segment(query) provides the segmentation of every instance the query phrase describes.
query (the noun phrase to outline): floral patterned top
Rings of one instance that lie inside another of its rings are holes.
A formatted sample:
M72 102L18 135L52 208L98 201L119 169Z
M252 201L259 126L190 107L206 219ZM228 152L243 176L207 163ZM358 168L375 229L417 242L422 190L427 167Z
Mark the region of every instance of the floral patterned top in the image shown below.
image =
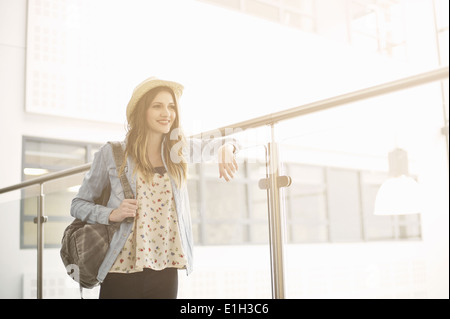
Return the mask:
M133 228L125 244L112 267L110 272L121 273L129 273L141 271L145 268L150 268L154 270L161 270L165 268L186 268L187 260L183 252L177 219L177 214L174 199L172 193L170 180L164 167L158 167L151 183L146 182L139 171L138 171L136 190L136 197L138 200L138 208L134 222Z

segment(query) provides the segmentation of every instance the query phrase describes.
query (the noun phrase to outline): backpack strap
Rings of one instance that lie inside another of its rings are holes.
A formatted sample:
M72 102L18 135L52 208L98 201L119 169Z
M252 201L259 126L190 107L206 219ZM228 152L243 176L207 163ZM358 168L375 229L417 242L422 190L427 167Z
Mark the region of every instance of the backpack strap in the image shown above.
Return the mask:
M120 142L107 142L112 145L113 154L116 166L118 176L121 182L123 189L125 197L125 198L130 199L134 198L134 195L132 190L125 173L125 169L121 175L119 171L124 159L124 153Z
M107 142L111 144L113 152L114 159L116 164L117 173L121 182L124 193L124 195L126 199L132 199L134 198L134 194L132 190L128 180L125 173L125 169L121 175L119 172L123 162L124 156L124 152L123 150L120 142ZM135 219L132 217L127 217L124 221L128 223L132 223Z

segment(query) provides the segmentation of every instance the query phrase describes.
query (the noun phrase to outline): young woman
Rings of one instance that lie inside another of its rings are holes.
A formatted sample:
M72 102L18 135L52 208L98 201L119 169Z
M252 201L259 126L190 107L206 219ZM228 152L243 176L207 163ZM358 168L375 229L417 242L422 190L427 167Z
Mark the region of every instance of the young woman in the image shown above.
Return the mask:
M186 180L187 176L187 161L192 160L195 149L202 149L206 146L218 150L219 164L219 177L229 181L238 168L234 155L238 147L234 140L217 139L207 142L199 140L186 140L180 129L178 102L184 86L175 82L149 78L136 87L127 107L128 133L122 145L125 156L121 167L116 167L110 143L105 144L96 154L90 170L85 176L79 192L72 202L71 215L89 223L121 223L113 237L108 251L100 267L97 278L101 283L100 298L176 298L178 287L177 269L186 269L188 275L192 270L192 250L193 242ZM125 172L134 194L134 199L126 199L117 172ZM106 207L93 203L109 183L111 187L111 195Z

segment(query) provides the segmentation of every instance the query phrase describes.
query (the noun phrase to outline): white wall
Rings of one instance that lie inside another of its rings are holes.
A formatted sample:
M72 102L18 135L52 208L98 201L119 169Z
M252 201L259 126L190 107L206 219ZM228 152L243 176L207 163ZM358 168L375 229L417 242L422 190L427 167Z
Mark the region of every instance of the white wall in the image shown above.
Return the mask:
M101 143L111 140L123 140L124 132L123 125L116 125L97 122L82 121L59 117L46 116L26 113L25 108L26 26L27 0L0 0L0 130L0 167L0 187L5 187L20 182L22 177L21 169L22 139L23 135L72 140L91 141ZM0 264L0 283L1 281L0 298L22 298L22 273L36 273L36 252L32 250L20 250L20 206L17 200L20 195L19 191L0 196L2 225L0 250L7 258L2 257Z
M448 237L448 166L445 160L445 150L439 131L442 124L439 105L428 101L429 94L425 94L424 104L429 105L424 113L428 120L420 132L425 132L417 142L428 156L418 163L422 178L428 192L429 208L422 218L423 240L419 242L397 243L390 242L376 243L297 245L289 245L286 250L287 285L288 297L304 298L321 297L343 298L350 297L407 297L448 298ZM123 125L25 113L26 14L27 0L0 0L0 148L0 187L20 182L21 172L22 136L27 135L52 138L101 142L123 138L124 130ZM267 247L261 246L215 247L196 247L196 272L190 277L180 276L180 297L215 297L230 298L259 297L270 298L270 278ZM22 275L35 273L35 251L19 250L19 212L16 194L0 196L0 211L2 223L0 234L0 283L0 298L20 298L28 295L22 291ZM54 273L62 274L57 250L45 250L47 279ZM251 260L257 270L252 274L252 269L239 262ZM258 111L247 109L240 116L260 115ZM222 125L220 118L199 126ZM342 87L329 89L328 94L341 91L346 84L341 83ZM310 92L306 99L314 99L320 92ZM322 76L315 76L312 83L319 83ZM337 66L333 71L344 70L344 66ZM376 79L365 79L367 85ZM305 41L314 41L306 35ZM263 110L271 111L267 104ZM321 43L319 47L324 50L325 44ZM205 288L199 292L198 286ZM329 68L323 70L332 73Z

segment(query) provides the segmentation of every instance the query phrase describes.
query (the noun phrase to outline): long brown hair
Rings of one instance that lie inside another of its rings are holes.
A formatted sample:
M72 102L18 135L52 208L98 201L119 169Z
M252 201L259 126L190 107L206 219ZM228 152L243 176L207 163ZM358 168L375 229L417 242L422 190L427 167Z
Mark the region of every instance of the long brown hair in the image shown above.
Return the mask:
M128 130L126 138L125 160L120 170L124 169L127 157L129 156L135 161L135 173L138 169L147 181L151 181L155 172L153 167L147 156L148 137L149 139L146 111L158 93L165 91L171 94L175 104L175 108L176 116L173 124L163 140L163 159L166 164L169 175L174 179L179 188L187 178L187 165L182 154L182 148L178 148L178 158L176 163L171 159L170 152L172 148L178 143L185 144L185 138L180 127L179 113L178 109L179 105L177 100L171 89L167 87L157 87L146 93L138 102L131 115L128 125ZM175 130L176 134L170 134Z

